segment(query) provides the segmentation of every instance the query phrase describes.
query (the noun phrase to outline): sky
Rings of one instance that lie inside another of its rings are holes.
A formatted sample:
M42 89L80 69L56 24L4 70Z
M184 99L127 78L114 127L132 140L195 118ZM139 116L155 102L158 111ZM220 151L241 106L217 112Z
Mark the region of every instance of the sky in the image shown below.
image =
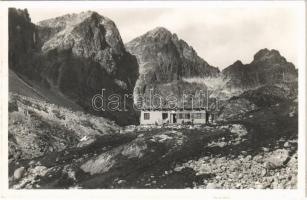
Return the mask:
M179 38L184 40L195 49L199 56L205 60L211 65L222 69L232 64L237 60L241 60L244 63L250 63L255 53L263 48L276 49L289 61L298 67L298 45L301 39L298 35L301 24L300 18L296 8L283 6L279 7L266 6L240 7L208 7L204 6L196 7L174 7L162 8L148 7L104 8L96 7L92 8L72 7L68 8L64 6L56 8L28 8L31 19L34 23L42 20L59 16L70 13L77 13L88 10L92 10L113 20L119 30L124 43L126 43L135 38L158 26L166 28L172 32L177 34Z

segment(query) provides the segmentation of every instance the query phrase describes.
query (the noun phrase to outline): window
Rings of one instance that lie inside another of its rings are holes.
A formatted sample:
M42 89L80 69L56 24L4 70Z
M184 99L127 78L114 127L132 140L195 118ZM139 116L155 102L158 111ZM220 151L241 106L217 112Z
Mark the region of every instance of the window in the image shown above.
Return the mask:
M197 113L197 119L201 119L202 117L201 118L201 113Z
M168 118L168 113L162 113L162 119L164 120Z
M201 119L201 113L193 113L192 116L193 119Z
M196 119L197 116L196 113L191 113L191 117L192 119Z
M179 117L177 118L182 119L183 119L183 114L181 113L179 113Z
M149 120L150 118L150 113L144 113L144 120Z
M186 113L185 115L185 119L190 119L190 113Z

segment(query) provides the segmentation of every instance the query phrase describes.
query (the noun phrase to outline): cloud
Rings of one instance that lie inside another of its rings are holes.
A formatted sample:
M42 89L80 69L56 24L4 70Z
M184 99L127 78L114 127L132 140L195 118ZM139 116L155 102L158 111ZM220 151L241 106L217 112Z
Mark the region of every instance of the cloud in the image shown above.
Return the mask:
M199 56L206 60L210 64L218 67L222 69L228 66L237 60L247 63L251 62L255 53L263 48L276 49L291 62L297 65L297 51L299 40L297 36L299 29L299 19L296 8L290 7L224 7L220 8L216 7L208 7L196 8L189 7L187 8L117 8L91 9L113 20L116 24L120 32L124 42L128 42L133 39L158 26L163 26L171 31L187 42L198 52ZM85 11L80 8L74 9L28 9L33 22L37 22L41 20L58 16L69 13Z

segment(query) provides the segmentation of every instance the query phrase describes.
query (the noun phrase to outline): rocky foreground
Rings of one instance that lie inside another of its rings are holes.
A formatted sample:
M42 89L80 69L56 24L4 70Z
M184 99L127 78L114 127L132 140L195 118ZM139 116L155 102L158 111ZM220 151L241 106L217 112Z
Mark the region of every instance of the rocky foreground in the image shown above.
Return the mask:
M289 104L279 104L240 115L240 119L210 125L180 126L137 126L119 127L112 123L99 118L95 119L80 112L76 117L67 111L52 115L47 112L57 113L57 106L45 105L51 109L45 110L42 103L40 107L28 97L27 101L19 96L12 96L10 106L10 141L9 146L10 150L9 181L10 187L15 189L32 188L206 188L210 189L227 188L235 189L248 188L265 189L288 188L297 188L297 107ZM62 132L72 137L74 142L66 145L50 142L64 140ZM35 139L27 140L27 134L19 136L22 131L13 131L18 127L29 131ZM30 108L28 114L16 120L16 116L24 114ZM27 123L32 117L36 119L35 123ZM41 148L47 144L54 148ZM83 119L83 123L79 124L76 120ZM41 135L48 129L48 134ZM33 125L37 132L33 131ZM24 136L25 140L19 139ZM28 106L24 107L26 101ZM39 125L43 122L44 126Z

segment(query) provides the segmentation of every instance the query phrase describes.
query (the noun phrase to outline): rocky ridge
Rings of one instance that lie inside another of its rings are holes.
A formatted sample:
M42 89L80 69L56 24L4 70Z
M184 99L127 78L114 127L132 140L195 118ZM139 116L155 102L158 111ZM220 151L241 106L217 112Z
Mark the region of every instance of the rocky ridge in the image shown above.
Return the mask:
M182 99L182 91L188 91L187 95L196 95L196 91L200 86L203 90L210 89L212 98L227 99L241 94L245 91L268 85L297 81L297 70L293 64L289 62L276 50L261 49L254 56L254 60L248 64L243 64L240 60L237 61L220 72L217 68L210 65L204 60L198 56L194 49L183 40L179 39L177 35L162 27L158 27L134 39L125 45L129 52L137 57L140 66L139 71L140 75L135 86L134 93L135 103L138 102L138 96L143 96L148 97L150 93L160 95L164 97L171 95L178 99ZM149 103L145 101L145 107Z

